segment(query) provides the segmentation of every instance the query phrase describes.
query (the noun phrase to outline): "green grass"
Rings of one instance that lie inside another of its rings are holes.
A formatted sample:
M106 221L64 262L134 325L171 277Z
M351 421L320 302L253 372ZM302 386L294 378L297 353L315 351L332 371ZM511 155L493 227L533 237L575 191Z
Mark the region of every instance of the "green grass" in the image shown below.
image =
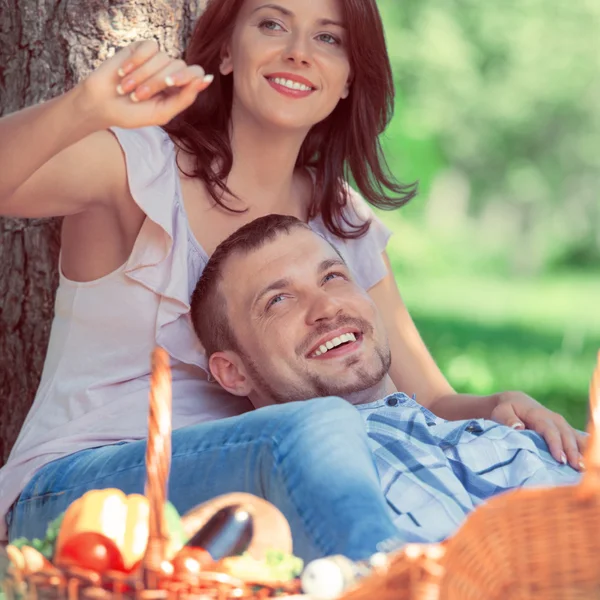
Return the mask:
M426 273L406 272L401 257L392 251L391 258L402 295L427 345L443 372L458 391L483 394L501 390L516 389L524 391L566 417L575 427L584 428L586 420L589 383L600 344L600 282L598 276L565 276L536 280L510 279L484 275L438 276Z

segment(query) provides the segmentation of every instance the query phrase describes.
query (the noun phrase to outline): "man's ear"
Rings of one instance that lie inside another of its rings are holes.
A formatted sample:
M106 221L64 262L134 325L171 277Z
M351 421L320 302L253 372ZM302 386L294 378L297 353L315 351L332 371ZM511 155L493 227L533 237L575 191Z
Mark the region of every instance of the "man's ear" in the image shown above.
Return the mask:
M233 61L230 46L230 41L222 48L220 57L221 61L219 69L221 74L225 76L231 74L233 71Z
M209 357L209 368L212 375L225 390L234 395L239 396L248 396L253 390L252 382L247 375L240 357L235 352L229 351L215 352Z

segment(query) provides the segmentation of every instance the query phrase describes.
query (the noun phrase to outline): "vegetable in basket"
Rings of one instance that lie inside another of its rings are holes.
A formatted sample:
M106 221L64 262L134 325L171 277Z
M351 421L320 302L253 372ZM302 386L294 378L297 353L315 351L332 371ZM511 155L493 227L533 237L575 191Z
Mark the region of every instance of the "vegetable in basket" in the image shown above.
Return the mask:
M212 558L217 561L228 556L240 555L247 550L252 540L254 531L252 512L240 505L231 505L220 509L191 538L185 546L196 548L201 548L209 553Z
M148 527L149 503L147 497L137 494L125 495L121 490L111 488L102 490L92 490L71 504L65 513L56 542L54 557L55 564L59 566L73 565L101 572L112 570L127 572L133 570L139 565L147 546L149 531ZM167 547L167 559L172 558L183 546L185 542L184 535L179 516L171 503L166 504L165 515L170 538Z

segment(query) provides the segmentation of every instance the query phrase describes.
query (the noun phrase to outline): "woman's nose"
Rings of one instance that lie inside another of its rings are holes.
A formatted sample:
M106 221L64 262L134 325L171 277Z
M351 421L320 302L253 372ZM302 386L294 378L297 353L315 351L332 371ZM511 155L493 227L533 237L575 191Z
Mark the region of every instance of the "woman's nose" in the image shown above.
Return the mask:
M290 35L290 41L286 49L285 60L300 65L307 66L311 64L311 59L309 45L305 39L300 35Z

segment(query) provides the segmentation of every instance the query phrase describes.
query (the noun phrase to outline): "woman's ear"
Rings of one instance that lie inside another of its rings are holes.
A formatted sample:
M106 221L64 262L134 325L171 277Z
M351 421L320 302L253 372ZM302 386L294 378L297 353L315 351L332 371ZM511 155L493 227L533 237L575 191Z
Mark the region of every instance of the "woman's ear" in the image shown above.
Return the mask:
M348 79L342 91L341 98L341 99L345 99L349 96L352 83L352 75L349 75Z
M231 52L230 45L229 43L223 47L221 51L221 61L219 69L221 74L225 76L231 74L233 71L233 62Z
M209 368L212 375L225 390L234 395L239 396L248 396L253 390L252 382L248 377L243 366L242 362L237 354L231 351L224 351L212 354L209 359Z

